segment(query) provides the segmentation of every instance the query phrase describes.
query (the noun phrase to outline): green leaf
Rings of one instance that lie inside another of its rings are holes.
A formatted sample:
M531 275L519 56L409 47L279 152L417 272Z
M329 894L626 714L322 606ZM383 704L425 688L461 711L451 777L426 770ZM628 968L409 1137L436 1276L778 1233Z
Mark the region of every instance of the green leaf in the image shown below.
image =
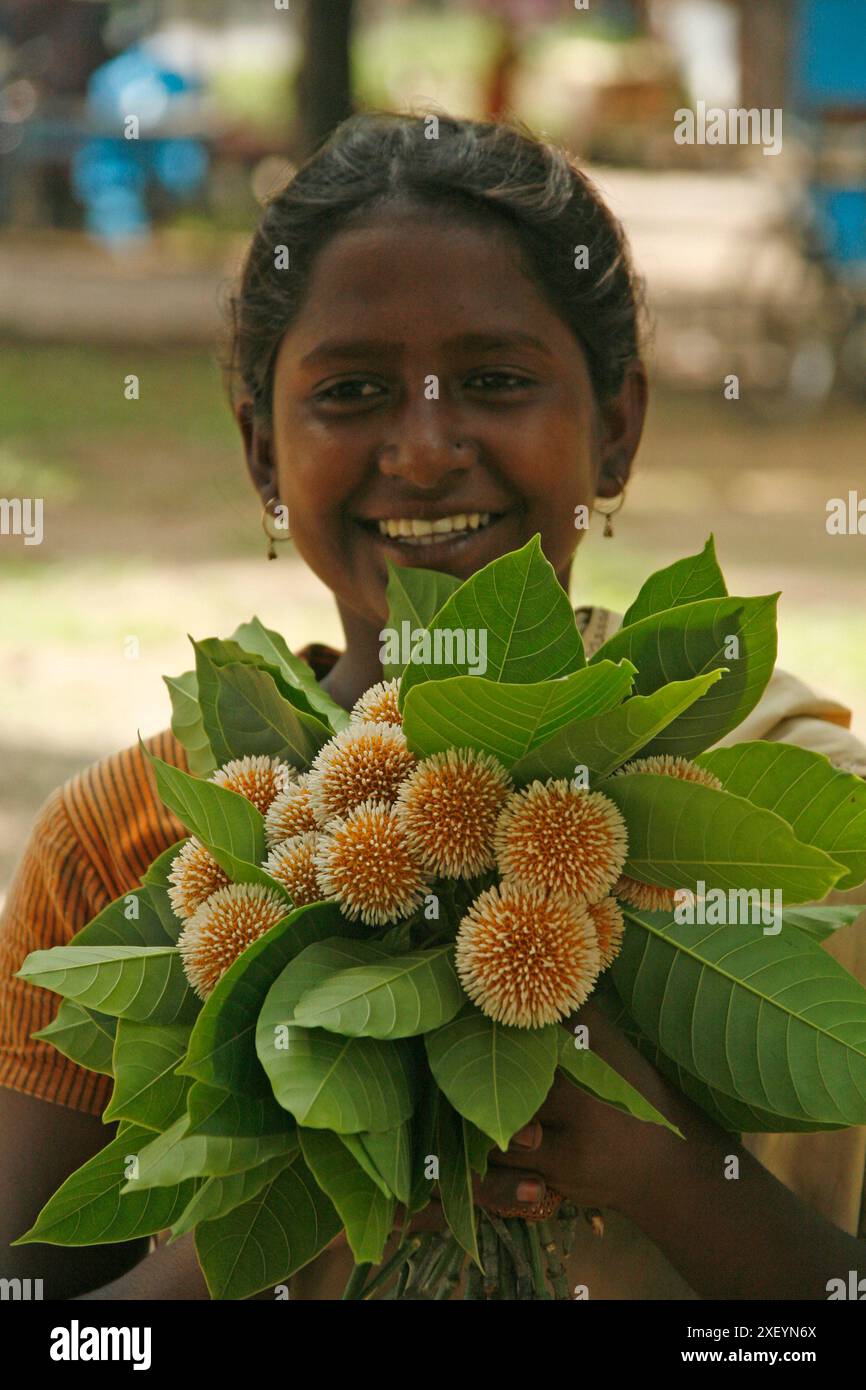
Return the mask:
M408 1203L411 1197L412 1171L413 1122L408 1121L393 1129L377 1132L363 1132L355 1136L341 1136L344 1142L356 1137L364 1152L372 1162L377 1175L385 1182L387 1190L403 1203Z
M191 1021L199 1010L199 1002L188 986L178 950L174 947L97 946L61 946L29 953L17 976L108 1015L156 1023L174 1023Z
M460 586L460 581L453 576L412 566L399 567L387 560L388 576L387 593L388 609L387 628L401 634L403 622L408 622L410 631L427 628L446 601ZM403 666L400 662L392 664L383 663L383 672L386 679L396 679L402 674Z
M387 1198L394 1196L387 1182L379 1172L361 1141L360 1134L342 1134L337 1137L344 1145L355 1161L378 1188L381 1194Z
M358 959L358 946L370 948L369 943L333 939L308 946L283 971L271 987L261 1012L256 1035L258 1057L270 1080L276 1100L302 1125L345 1133L394 1128L410 1117L414 1105L411 1087L413 1052L407 1039L388 1043L372 1037L349 1037L298 1026L292 1022L295 1005L305 991L347 963L352 964Z
M727 597L727 588L715 554L714 539L711 534L700 554L686 557L654 573L642 586L636 599L623 617L622 626L628 626L656 613L697 601Z
M286 1167L294 1160L295 1155L288 1156L283 1154L242 1172L221 1177L210 1177L205 1180L172 1226L172 1234L175 1239L191 1230L200 1223L217 1220L239 1206L250 1201Z
M220 763L248 755L265 755L277 757L301 769L306 769L320 748L330 738L330 729L315 713L302 690L284 683L277 668L269 667L261 659L248 656L242 661L230 659L232 652L243 654L237 644L209 639L195 646L202 716L214 753Z
M165 935L173 944L177 942L182 926L180 919L174 914L169 895L169 875L174 860L183 847L188 843L188 839L184 838L168 848L152 862L140 880L150 905L158 916L162 924ZM159 944L155 942L146 944Z
M445 1219L456 1241L477 1265L481 1267L477 1241L473 1187L473 1171L469 1156L464 1129L467 1122L443 1097L439 1103L438 1118L439 1193Z
M594 655L591 665L605 659L616 661L626 658L636 664L635 693L647 696L671 681L683 681L721 667L727 668L723 679L646 745L643 750L646 755L667 753L691 758L719 740L742 722L759 700L771 676L776 656L776 595L754 598L725 598L701 600L656 613L616 632Z
M126 1120L157 1131L166 1129L185 1112L189 1079L175 1075L175 1069L185 1054L190 1032L189 1025L155 1025L122 1018L118 1024L113 1057L115 1084L111 1099L102 1116L103 1122Z
M272 665L278 668L286 682L302 691L313 709L328 725L332 732L338 732L349 724L349 715L320 686L310 666L291 652L282 636L278 633L265 627L257 617L253 617L250 622L240 625L232 635L232 640L240 645L244 651L256 653L262 656Z
M583 646L570 602L542 551L538 535L521 549L499 557L465 581L445 603L429 627L430 634L449 632L478 633L479 655L482 632L486 642L486 670L476 673L496 682L531 683L565 676L585 665ZM471 673L468 663L458 664L445 660L440 663L411 661L401 678L400 703L402 708L410 689L424 680L438 680Z
M192 1084L187 1100L187 1111L189 1122L185 1136L190 1137L198 1134L219 1136L256 1137L284 1132L294 1128L294 1121L270 1096L256 1097L240 1095L197 1081Z
M506 1026L493 1021L470 1004L451 1022L424 1037L430 1066L437 1083L455 1109L491 1137L504 1152L513 1135L533 1117L546 1098L553 1081L558 1055L558 1029L556 1025L534 1030Z
M217 762L213 755L204 726L198 695L198 684L195 671L187 671L176 677L162 676L168 689L172 707L171 730L186 751L190 772L205 778L217 769Z
M204 845L230 876L238 860L257 866L265 856L264 820L257 808L245 797L216 784L195 778L147 753L155 774L158 792L164 803Z
M271 1097L271 1088L256 1055L255 1034L259 1013L271 986L287 964L311 942L336 935L350 936L361 929L345 922L334 904L318 903L295 909L248 947L221 978L204 1004L192 1034L183 1072L211 1085L251 1097Z
M138 1151L138 1171L129 1181L124 1191L134 1191L180 1183L189 1178L203 1176L224 1176L239 1173L279 1155L291 1155L298 1147L297 1131L287 1128L280 1133L254 1137L244 1136L189 1135L187 1131L188 1119L183 1115L166 1130L155 1137L150 1133L148 1142Z
M202 1223L196 1228L195 1243L199 1260L212 1298L240 1300L283 1282L322 1252L339 1233L343 1225L333 1205L319 1187L300 1155L260 1190L253 1199L237 1207L219 1219Z
M463 1123L463 1133L467 1156L471 1167L483 1179L487 1174L489 1154L493 1146L493 1142L488 1135L464 1118Z
M559 1068L575 1086L597 1099L639 1120L661 1125L683 1138L680 1130L667 1119L611 1066L598 1055L585 1048L577 1048L575 1039L562 1028L559 1043Z
M153 905L146 889L135 889L111 902L95 917L74 935L67 944L73 946L175 946L177 934L171 935Z
M625 910L627 924L622 948L610 970L616 989L642 1033L674 1062L714 1089L763 1111L823 1125L866 1123L866 990L814 940L797 930L767 937L760 928L746 925L704 926L678 925L665 915Z
M43 1207L32 1228L13 1245L35 1242L69 1246L79 1246L123 1242L156 1233L170 1226L190 1200L195 1189L192 1181L157 1190L120 1191L127 1179L127 1171L139 1145L152 1139L152 1132L138 1126L129 1126L67 1179Z
M116 1019L69 1000L63 1000L54 1019L44 1028L32 1034L33 1038L49 1042L66 1057L89 1070L113 1076L113 1053Z
M782 817L733 794L669 776L639 773L613 777L605 781L601 789L620 809L628 827L629 853L623 872L641 881L694 892L699 880L709 889L780 890L785 904L821 899L833 886L842 870L823 850L800 843Z
M618 666L608 663L582 669L560 680L524 685L496 683L480 677L464 676L418 685L411 689L405 703L403 729L410 747L419 758L456 746L492 753L507 769L564 728L619 705L631 687L634 669L627 661Z
M438 1086L426 1083L426 1079L421 1087L413 1122L412 1151L412 1185L407 1209L409 1214L413 1214L425 1208L430 1203L436 1179L425 1175L429 1160L438 1156L438 1109L442 1096Z
M726 790L774 812L788 822L799 841L821 848L847 871L835 885L836 891L847 891L866 880L866 780L835 768L824 755L788 744L768 741L752 741L702 754L698 762L716 775Z
M393 1198L386 1197L356 1161L337 1135L326 1130L302 1128L299 1133L303 1157L316 1181L333 1203L343 1223L347 1240L357 1263L380 1264L393 1224L395 1205Z
M455 1016L466 1000L454 967L454 947L448 944L395 957L382 953L367 963L336 972L305 992L294 1008L294 1019L299 1025L323 1028L331 1032L353 1037L402 1038L428 1032Z
M554 777L573 776L578 765L587 767L592 783L610 773L649 744L661 730L673 723L681 714L703 696L709 688L722 678L722 671L712 671L687 681L673 682L648 696L633 696L614 709L564 727L544 743L535 747L512 768L512 776L518 784Z
M853 923L866 911L866 904L848 906L810 907L787 908L783 913L782 928L792 928L805 932L818 941L824 940L837 930Z

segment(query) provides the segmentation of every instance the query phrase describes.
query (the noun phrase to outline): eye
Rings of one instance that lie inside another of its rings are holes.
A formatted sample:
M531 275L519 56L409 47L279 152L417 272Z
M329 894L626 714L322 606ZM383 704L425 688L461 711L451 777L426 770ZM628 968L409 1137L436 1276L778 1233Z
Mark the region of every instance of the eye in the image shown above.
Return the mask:
M505 394L518 392L530 388L536 384L532 379L524 375L511 371L491 369L477 372L465 379L465 388L473 391L492 392Z
M386 388L379 382L372 379L359 377L339 380L315 392L313 397L320 405L342 407L365 406L376 402L386 394Z

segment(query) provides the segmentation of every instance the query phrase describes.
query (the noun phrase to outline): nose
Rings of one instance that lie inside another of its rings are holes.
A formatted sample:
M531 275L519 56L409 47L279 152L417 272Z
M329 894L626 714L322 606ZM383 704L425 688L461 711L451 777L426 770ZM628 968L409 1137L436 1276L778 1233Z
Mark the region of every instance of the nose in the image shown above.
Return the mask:
M440 400L424 400L407 406L395 423L391 437L382 443L377 452L377 464L383 475L398 478L421 489L436 490L452 476L468 470L475 460L476 450L469 440L461 437L454 421Z

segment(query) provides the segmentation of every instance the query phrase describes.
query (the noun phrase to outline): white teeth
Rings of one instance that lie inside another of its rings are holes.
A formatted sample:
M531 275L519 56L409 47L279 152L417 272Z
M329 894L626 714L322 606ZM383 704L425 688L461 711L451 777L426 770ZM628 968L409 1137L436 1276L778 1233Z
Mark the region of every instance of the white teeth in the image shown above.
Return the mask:
M380 535L398 539L409 544L438 543L452 533L478 529L490 523L491 513L473 513L461 514L430 520L418 518L391 518L377 522Z

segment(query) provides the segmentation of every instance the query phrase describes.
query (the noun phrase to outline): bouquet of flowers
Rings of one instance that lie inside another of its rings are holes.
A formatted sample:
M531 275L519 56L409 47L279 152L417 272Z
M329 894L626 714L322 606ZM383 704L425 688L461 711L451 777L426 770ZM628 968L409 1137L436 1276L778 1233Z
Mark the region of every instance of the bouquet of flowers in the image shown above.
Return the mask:
M56 1019L39 1034L75 1061L115 1079L104 1120L118 1123L116 1139L65 1181L21 1240L80 1245L191 1231L211 1296L238 1300L280 1285L344 1232L356 1264L345 1296L425 1298L567 1298L563 1261L576 1211L552 1199L529 1220L476 1207L474 1180L542 1106L558 1071L577 1087L649 1124L669 1122L596 1053L574 1014L593 992L655 1064L718 1123L733 1132L830 1129L866 1123L866 990L821 948L820 939L856 918L860 908L803 906L866 879L866 783L802 748L760 740L708 751L741 723L760 697L776 660L775 597L729 597L711 544L646 581L616 634L587 662L574 612L536 538L463 581L414 567L391 568L383 680L345 713L279 637L254 618L230 639L195 642L195 670L170 680L174 732L189 753L190 774L151 756L159 794L190 835L158 856L137 888L108 906L66 946L28 955L20 976L63 997ZM443 1233L412 1234L410 1219L435 1198L442 1204Z

